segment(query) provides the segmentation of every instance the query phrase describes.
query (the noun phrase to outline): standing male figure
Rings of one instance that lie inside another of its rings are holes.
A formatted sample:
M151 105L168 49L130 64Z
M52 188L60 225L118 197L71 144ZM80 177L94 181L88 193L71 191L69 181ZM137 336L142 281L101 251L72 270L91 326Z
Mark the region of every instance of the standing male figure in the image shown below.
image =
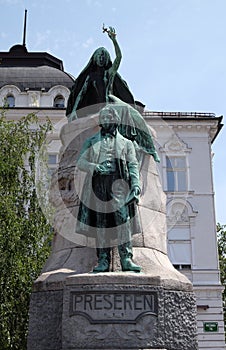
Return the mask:
M104 272L109 271L110 264L111 250L113 240L117 239L118 250L120 256L121 266L123 271L129 271L140 272L141 268L132 261L132 234L140 232L140 228L138 216L136 210L136 206L140 192L138 163L133 142L122 136L117 130L120 123L120 118L116 110L110 104L100 111L99 120L100 131L93 136L87 139L84 144L77 162L77 167L81 170L87 173L83 188L77 220L77 226L76 231L89 236L91 232L95 232L97 248L98 264L93 270L93 272Z

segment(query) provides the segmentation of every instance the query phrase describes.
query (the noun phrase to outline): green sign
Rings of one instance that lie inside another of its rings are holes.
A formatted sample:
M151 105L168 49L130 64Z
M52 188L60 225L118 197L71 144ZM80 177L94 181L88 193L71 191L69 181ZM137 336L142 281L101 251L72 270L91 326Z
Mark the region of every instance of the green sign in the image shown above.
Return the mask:
M204 331L207 332L218 332L218 322L205 322L203 323Z

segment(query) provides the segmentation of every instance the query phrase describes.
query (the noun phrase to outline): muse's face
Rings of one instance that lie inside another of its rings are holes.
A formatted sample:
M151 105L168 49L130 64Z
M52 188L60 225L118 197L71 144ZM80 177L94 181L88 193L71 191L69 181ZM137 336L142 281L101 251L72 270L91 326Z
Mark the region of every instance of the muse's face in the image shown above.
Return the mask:
M106 51L103 49L98 49L95 54L94 58L95 62L99 67L103 67L107 65L107 63L108 59Z

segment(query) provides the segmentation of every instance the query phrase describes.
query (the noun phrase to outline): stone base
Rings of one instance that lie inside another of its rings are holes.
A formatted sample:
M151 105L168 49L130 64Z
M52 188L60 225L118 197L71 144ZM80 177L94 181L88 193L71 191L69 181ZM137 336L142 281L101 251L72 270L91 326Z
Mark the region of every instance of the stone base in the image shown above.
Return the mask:
M172 280L169 285L158 276L150 276L140 273L117 273L89 274L73 275L68 272L66 279L57 282L57 276L55 271L55 281L50 282L44 281L36 283L31 297L30 310L30 318L28 342L28 350L88 350L131 349L193 350L197 350L196 329L196 306L193 292L190 284L173 285Z

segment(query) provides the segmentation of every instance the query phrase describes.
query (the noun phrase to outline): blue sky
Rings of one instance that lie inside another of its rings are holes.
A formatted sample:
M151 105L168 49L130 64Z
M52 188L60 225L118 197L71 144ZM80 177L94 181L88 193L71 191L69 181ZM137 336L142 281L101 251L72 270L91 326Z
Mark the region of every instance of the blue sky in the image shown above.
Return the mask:
M226 115L226 0L101 0L0 0L1 15L0 30L0 51L8 51L11 46L22 42L24 8L28 8L27 33L27 47L29 51L46 51L63 60L65 71L77 76L95 49L100 46L106 47L114 58L112 46L107 36L102 33L102 24L115 26L117 33L117 37L123 52L123 60L120 66L120 73L127 82L135 98L145 103L147 109L159 111L179 111L214 112L217 116ZM221 224L226 224L225 200L226 196L226 125L213 144L214 185L216 194L216 218Z

